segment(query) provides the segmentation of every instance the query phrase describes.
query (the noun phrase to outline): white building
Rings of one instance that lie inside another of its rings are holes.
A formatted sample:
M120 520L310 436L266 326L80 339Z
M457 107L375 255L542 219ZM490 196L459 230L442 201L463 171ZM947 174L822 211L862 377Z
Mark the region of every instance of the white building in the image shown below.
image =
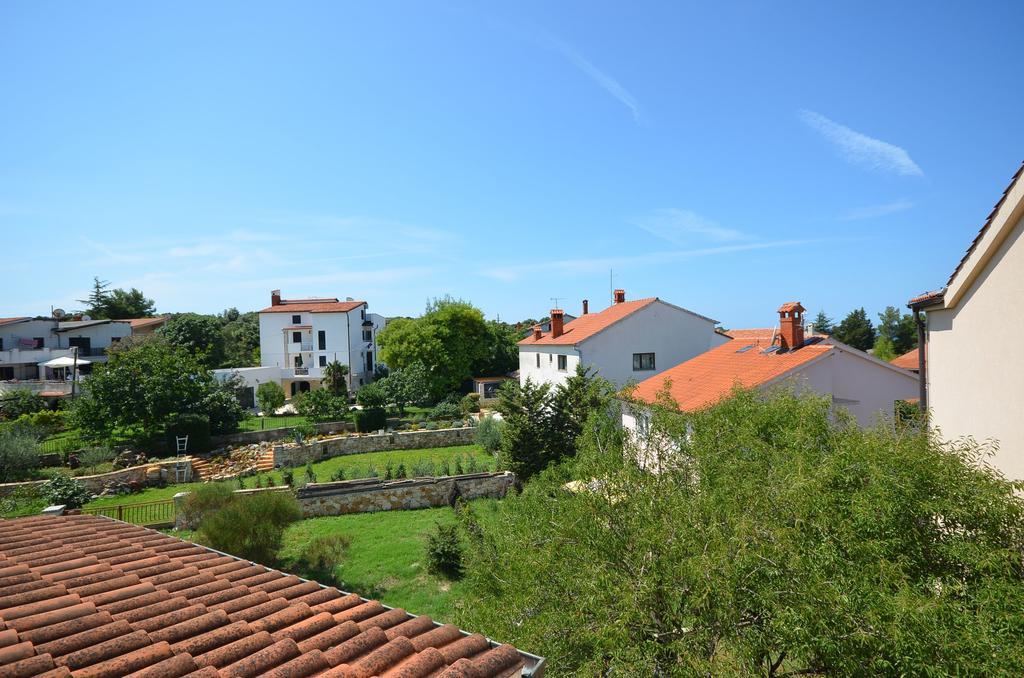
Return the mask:
M918 376L824 335L804 336L803 308L798 301L781 306L779 327L775 329L735 331L735 337L726 343L640 383L631 394L640 407L631 406L624 409L623 426L629 430L644 430L647 413L642 404L653 404L666 389L682 412L696 411L713 405L731 396L735 386L763 390L776 385L784 385L830 397L834 407L846 409L864 426L872 425L882 418L893 419L897 402L915 399L918 391Z
M524 385L528 378L535 383L561 384L575 372L577 365L594 368L596 373L619 386L646 379L729 340L715 331L715 320L652 297L635 301L626 301L624 290L615 290L613 305L599 312L591 314L585 300L582 315L569 322L564 322L564 312L558 308L551 311L551 330L546 332L536 325L531 335L519 342L520 380Z
M968 435L978 441L992 440L999 443L991 464L1012 480L1024 480L1024 361L1017 356L1017 344L1024 332L1024 316L1019 301L1024 298L1024 166L1020 167L946 284L945 289L915 298L909 304L921 324L925 350L919 357L924 382L921 403L930 413L930 423L944 440L954 440Z
M335 361L347 366L349 389L354 390L372 381L377 358L376 334L386 325L386 319L378 314L370 313L366 302L349 299L342 301L336 298L282 299L278 289L271 292L271 305L259 311L260 346L261 366L257 368L238 368L214 370L215 377L222 380L234 375L240 377L248 388L255 390L260 383L272 380L280 383L289 397L320 386L323 375L323 368Z

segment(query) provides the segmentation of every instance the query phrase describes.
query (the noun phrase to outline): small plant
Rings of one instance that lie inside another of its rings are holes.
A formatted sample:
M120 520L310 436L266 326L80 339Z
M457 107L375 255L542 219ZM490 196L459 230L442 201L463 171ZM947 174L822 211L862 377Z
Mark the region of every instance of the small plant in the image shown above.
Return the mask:
M437 523L433 532L428 535L426 551L429 571L453 579L461 578L463 571L463 546L458 524L453 523Z
M379 474L376 468L371 464L367 469L365 477L368 478L378 478Z
M447 458L441 462L440 467L440 471L439 475L443 477L451 476L449 464Z
M347 535L337 533L333 534L315 536L303 545L299 560L304 567L317 581L334 581L334 569L342 562L349 548L351 540Z
M305 479L307 484L314 483L318 483L317 476L311 463L307 463L305 470Z
M308 422L301 422L293 427L293 434L295 439L298 444L301 444L316 435L317 429L314 425Z
M112 449L104 447L93 447L81 450L77 454L78 459L81 466L87 468L95 467L105 463L113 461L116 455Z
M223 507L206 516L199 526L199 533L204 542L218 550L251 560L266 563L274 562L281 545L285 528L302 517L301 507L292 495L286 492L267 492L245 497L235 496Z
M468 463L466 469L466 473L475 473L479 471L479 468L476 456L469 456Z
M384 480L391 480L394 476L394 472L393 465L391 459L386 460Z
M294 487L294 469L287 467L282 470L282 482L286 485L290 487Z
M436 430L438 425L434 422L428 422L424 424L424 429L427 430Z
M461 399L460 406L463 415L467 415L471 413L475 413L480 411L480 397L479 393L474 392L468 394Z
M244 479L240 474L236 479L238 487L238 489L246 489Z
M458 455L455 460L455 475L464 475L464 470L462 462L462 455Z
M345 471L343 467L339 467L332 476L332 480L337 481L342 481L346 480Z
M41 493L45 501L52 505L62 505L72 509L79 508L92 499L92 494L82 483L65 474L58 474L43 484Z
M449 420L461 418L463 414L461 407L455 403L447 401L442 401L429 411L428 418L435 421L442 420Z
M417 462L411 467L413 477L429 477L434 475L434 464L428 461L426 462Z
M477 426L474 434L475 442L480 445L488 452L496 455L500 448L502 434L505 424L503 420L488 416L480 420Z
M260 410L264 416L270 416L274 414L276 410L284 405L286 397L285 393L281 385L274 381L268 381L259 385L256 392L256 400Z
M399 464L395 473L395 479L402 479L406 478L406 469L404 463L399 463Z

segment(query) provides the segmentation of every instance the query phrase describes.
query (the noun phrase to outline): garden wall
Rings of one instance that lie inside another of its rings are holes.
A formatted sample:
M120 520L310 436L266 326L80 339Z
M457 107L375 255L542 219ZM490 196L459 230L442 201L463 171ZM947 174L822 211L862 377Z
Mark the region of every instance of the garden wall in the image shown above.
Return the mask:
M356 436L345 436L323 440L318 440L302 445L276 446L274 450L274 467L296 467L333 457L359 453L456 446L473 444L475 429L471 427L445 429L402 432L393 432Z
M215 436L211 436L210 441L211 448L223 447L227 445L241 445L285 439L293 437L292 428L285 427ZM328 422L314 425L319 434L333 434L354 430L354 425L350 422Z
M87 476L78 476L74 478L81 483L91 492L95 494L101 493L106 486L125 483L137 483L143 486L157 484L162 477L164 481L172 484L175 480L175 466L177 462L173 460L167 460L118 470L102 474ZM0 484L0 497L5 497L20 488L38 486L44 484L44 480Z
M334 516L344 514L435 507L450 505L457 496L467 500L484 497L503 498L516 479L511 472L481 473L447 477L392 480L371 479L312 484L298 490L296 495L306 517Z

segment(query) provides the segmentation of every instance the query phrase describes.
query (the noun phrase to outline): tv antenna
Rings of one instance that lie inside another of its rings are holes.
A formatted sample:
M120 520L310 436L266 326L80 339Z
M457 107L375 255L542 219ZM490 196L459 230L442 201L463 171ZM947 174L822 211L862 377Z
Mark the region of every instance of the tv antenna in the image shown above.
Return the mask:
M553 308L557 308L555 309L561 308L559 304L560 299L561 300L565 298L563 297L551 297L550 299L553 303Z

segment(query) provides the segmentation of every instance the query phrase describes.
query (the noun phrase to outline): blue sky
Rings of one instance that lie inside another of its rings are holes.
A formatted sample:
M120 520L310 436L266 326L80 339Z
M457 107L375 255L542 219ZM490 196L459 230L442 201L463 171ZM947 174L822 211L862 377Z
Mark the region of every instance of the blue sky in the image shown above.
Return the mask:
M728 327L769 325L780 302L795 299L838 318L862 304L871 313L943 284L1024 156L1020 133L1019 34L1024 8L1020 3L894 3L890 2L554 3L52 3L35 0L0 4L0 206L6 315L47 313L51 305L74 309L95 275L154 297L160 311L255 309L267 305L272 287L287 296L353 296L385 315L419 314L428 298L451 293L507 320L545 315L556 296L570 313L587 297L597 309L608 303L610 268L629 297L656 296L718 319Z

